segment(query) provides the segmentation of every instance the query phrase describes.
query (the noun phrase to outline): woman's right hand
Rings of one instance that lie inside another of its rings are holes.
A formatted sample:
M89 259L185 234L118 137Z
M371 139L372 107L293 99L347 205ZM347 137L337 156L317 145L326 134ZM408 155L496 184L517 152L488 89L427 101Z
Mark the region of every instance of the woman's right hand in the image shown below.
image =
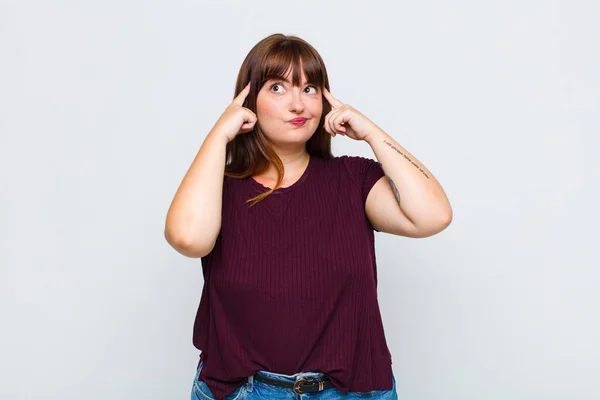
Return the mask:
M226 109L215 124L212 131L225 136L228 142L232 141L239 133L246 133L252 130L257 121L257 115L249 109L242 106L250 90L250 81L247 86L238 94L230 105Z

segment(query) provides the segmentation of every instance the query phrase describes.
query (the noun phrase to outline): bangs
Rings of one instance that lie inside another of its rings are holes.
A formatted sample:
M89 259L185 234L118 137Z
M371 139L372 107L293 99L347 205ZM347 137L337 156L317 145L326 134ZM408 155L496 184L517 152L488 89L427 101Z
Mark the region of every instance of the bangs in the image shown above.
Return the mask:
M270 79L278 79L285 80L290 68L293 68L292 83L295 86L299 86L302 78L300 73L304 72L306 83L320 87L323 87L324 81L324 75L320 60L312 53L310 49L295 41L282 41L272 48L270 52L265 55L264 60L261 66L261 74L260 78L261 86Z

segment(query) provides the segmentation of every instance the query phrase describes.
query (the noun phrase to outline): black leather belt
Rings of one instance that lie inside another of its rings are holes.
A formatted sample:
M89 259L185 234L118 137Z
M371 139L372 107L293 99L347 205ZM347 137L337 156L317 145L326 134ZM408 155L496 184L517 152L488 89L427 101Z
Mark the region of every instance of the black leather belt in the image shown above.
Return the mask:
M317 378L302 378L302 377L295 382L291 382L269 378L260 374L254 374L254 380L274 385L293 389L296 394L318 392L334 386L327 377Z

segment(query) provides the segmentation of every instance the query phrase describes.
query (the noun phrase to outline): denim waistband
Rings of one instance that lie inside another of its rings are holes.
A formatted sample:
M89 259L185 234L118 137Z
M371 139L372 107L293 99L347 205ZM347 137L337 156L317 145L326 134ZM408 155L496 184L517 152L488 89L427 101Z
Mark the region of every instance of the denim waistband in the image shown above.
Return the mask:
M295 382L301 378L322 378L327 376L324 373L318 372L301 372L294 374L290 375L282 374L266 371L260 371L255 374L257 375L264 376L273 379L290 382Z
M326 374L319 372L301 372L290 375L282 374L268 371L264 370L260 370L253 375L248 377L246 380L252 382L255 375L259 375L278 380L282 381L295 382L301 378L321 378L326 377ZM204 363L202 359L199 362L198 373L202 368Z

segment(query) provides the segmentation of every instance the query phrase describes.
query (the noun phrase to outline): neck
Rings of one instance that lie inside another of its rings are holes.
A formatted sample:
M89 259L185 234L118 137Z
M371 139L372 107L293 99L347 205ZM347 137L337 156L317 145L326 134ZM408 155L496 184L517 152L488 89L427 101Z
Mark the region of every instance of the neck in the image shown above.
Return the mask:
M309 153L304 149L301 151L290 153L277 153L284 166L284 178L297 176L302 174L307 167L310 157ZM277 179L277 173L275 168L272 165L268 170L260 174L260 177L275 180Z

